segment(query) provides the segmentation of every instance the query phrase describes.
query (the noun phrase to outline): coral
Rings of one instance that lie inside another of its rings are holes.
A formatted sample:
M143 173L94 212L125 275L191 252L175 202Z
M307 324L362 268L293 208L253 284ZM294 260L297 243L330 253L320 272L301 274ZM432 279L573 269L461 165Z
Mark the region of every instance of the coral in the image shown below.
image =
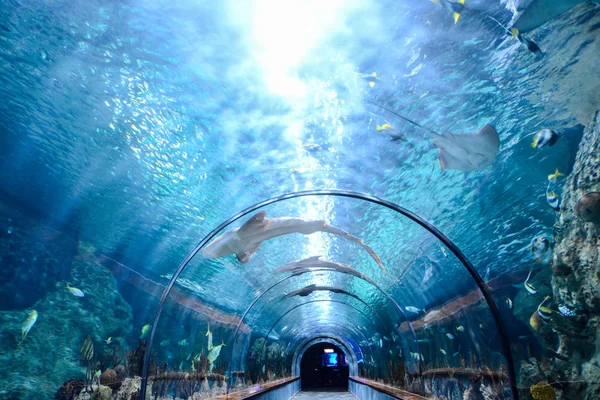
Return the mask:
M24 342L16 349L16 343L20 337L23 312L0 311L0 325L5 334L0 342L0 365L4 366L0 387L9 391L22 385L24 377L35 377L35 386L27 389L20 399L52 398L62 383L74 378L84 378L85 369L80 362L80 350L88 334L96 345L103 343L105 337L112 336L114 340L124 342L121 338L130 332L132 316L131 307L126 303L118 292L116 280L109 271L98 264L92 249L80 245L78 255L69 267L72 275L68 282L85 292L85 298L74 297L61 283L35 304L39 316L37 321Z
M127 371L124 365L117 365L114 369L117 375L117 379L119 382L123 382L127 376Z
M58 390L55 395L55 399L60 400L74 400L79 394L83 389L85 384L82 380L78 379L73 379L64 383Z
M582 196L576 204L574 208L575 215L584 221L588 222L592 222L600 224L600 192L590 192Z
M556 395L554 390L552 386L545 382L541 382L534 385L530 387L530 392L534 400L556 400Z
M116 390L120 388L122 382L118 379L117 373L116 371L111 369L107 369L101 374L100 379L100 384L106 386L110 387L112 390Z
M119 400L140 400L141 377L137 376L132 378L126 378L123 382L121 387L115 397ZM150 400L154 398L151 396L153 384L152 382L148 382L146 394L146 400Z
M97 389L93 394L92 399L95 400L111 400L112 396L112 389L106 386L100 385Z
M135 351L128 351L126 355L127 363L129 367L129 371L131 375L137 376L141 376L143 371L143 363L145 355L147 345L146 340L140 339L139 344ZM151 367L150 370L154 370Z

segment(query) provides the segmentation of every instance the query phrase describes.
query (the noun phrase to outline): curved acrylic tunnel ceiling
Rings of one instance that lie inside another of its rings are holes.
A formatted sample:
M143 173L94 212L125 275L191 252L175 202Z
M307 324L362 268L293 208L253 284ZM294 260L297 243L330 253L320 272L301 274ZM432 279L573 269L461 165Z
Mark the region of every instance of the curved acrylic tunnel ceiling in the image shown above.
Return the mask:
M419 343L424 331L443 320L447 323L457 316L467 320L451 327L472 337L474 354L483 346L492 346L500 355L501 363L507 362L508 374L514 383L514 371L508 343L499 315L499 311L482 279L459 249L431 225L417 216L391 203L363 194L332 190L296 193L265 201L236 214L205 237L180 265L175 273L165 276L169 281L161 301L150 335L151 344L166 299L193 305L192 309L207 314L232 330L237 325L244 334L268 335L287 343L289 355L295 353L299 344L314 337L337 336L358 346L364 355L383 362L390 356L384 342L398 342L396 349L407 361L412 354L420 354ZM460 310L424 312L470 290L475 291L478 299L484 298L490 306L488 318L499 340L491 344L484 343L483 322L468 324L468 316ZM299 274L277 272L278 268L317 256L351 269L352 273L318 269ZM247 344L233 342L234 333L229 337L218 338L237 351L248 351ZM306 296L285 296L310 285L316 285L317 290ZM438 334L440 340L447 340L448 332L441 330ZM148 355L145 360L144 379L147 378ZM240 237L247 246L240 248ZM244 360L238 360L235 365L242 365ZM475 332L477 324L482 332Z

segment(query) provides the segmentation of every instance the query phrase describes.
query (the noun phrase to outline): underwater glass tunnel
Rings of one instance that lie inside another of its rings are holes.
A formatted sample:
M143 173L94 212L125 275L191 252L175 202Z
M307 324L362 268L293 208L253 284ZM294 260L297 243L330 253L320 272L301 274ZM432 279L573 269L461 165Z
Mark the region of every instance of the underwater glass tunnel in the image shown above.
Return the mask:
M291 0L205 1L125 0L121 1L3 0L0 7L0 400L316 399L541 400L598 400L600 396L600 4L587 0Z

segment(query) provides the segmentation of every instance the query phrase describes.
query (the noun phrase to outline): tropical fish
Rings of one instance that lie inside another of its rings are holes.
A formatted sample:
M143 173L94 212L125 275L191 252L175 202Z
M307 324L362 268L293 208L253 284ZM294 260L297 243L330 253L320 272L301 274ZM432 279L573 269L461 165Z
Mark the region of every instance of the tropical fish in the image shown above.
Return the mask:
M456 330L460 332L464 332L465 330L465 329L462 325L457 327L456 326Z
M431 339L429 338L424 338L422 339L418 339L414 340L414 342L419 343L427 343L431 342Z
M376 130L390 137L394 141L407 141L407 139L405 135L399 130L395 128L390 124L388 123L384 123L386 124L376 126Z
M506 32L508 36L517 38L518 41L523 45L531 52L537 55L541 55L543 54L541 49L534 40L520 32L517 28L513 28L509 29L503 25L495 18L489 15L485 14L488 18L496 23ZM532 147L536 148L535 147L532 143ZM536 143L535 139L533 143Z
M100 369L98 369L94 374L92 379L96 379L99 380L101 376L102 373Z
M432 276L433 274L433 265L430 264L426 269L426 270L421 283L422 286L426 284Z
M554 182L556 181L558 177L564 176L564 174L558 171L560 170L556 169L554 173L549 175L548 176L548 181L550 182Z
M587 1L585 0L534 0L530 2L529 6L516 15L516 22L513 23L512 27L517 29L521 32L528 32L540 26L562 14L578 4Z
M383 340L381 339L379 339L379 344L380 348L383 348Z
M456 2L448 0L431 0L434 4L438 4L448 11L452 13L455 25L457 23L464 9L465 0L457 0Z
M390 338L386 337L388 336L383 336L383 340L390 341Z
M424 358L422 354L420 353L414 352L410 352L411 357L417 360L425 361L424 360Z
M312 152L310 153L317 151L321 149L321 147L319 144L313 143L305 143L307 144L303 144L302 147L309 152Z
M105 343L108 345L110 345L112 342L112 337L107 337L109 338L105 339Z
M534 311L530 318L529 322L531 327L536 331L539 331L542 325L542 320L540 316L537 311Z
M368 82L370 87L374 87L376 83L379 79L376 72L372 72L371 74L354 72L356 75L365 80Z
M541 318L545 321L549 321L551 318L554 311L543 304L552 298L550 296L546 296L542 302L538 305L537 312Z
M483 329L483 324L479 324L480 329Z
M67 283L66 285L66 289L70 291L74 296L79 297L84 297L84 294L80 289L72 287Z
M545 128L536 133L533 138L531 145L531 147L535 149L540 147L549 146L549 147L555 144L559 138L559 135L553 130Z
M533 239L531 245L531 251L533 255L535 262L539 264L544 260L546 254L550 247L550 242L544 236L540 236Z
M446 336L451 340L452 340L456 337L451 333L446 333Z
M539 46L534 40L520 32L517 28L511 28L509 31L510 35L516 37L519 42L528 49L532 53L541 55L543 52ZM533 148L537 148L536 147L532 145Z
M546 200L550 207L556 211L559 211L560 209L559 205L560 203L559 195L555 192L549 191L549 185L546 191Z
M387 111L420 128L427 131L433 138L433 144L439 148L439 162L442 170L447 169L463 171L468 172L481 170L491 165L494 161L499 151L500 145L499 135L492 125L487 124L478 132L474 134L454 134L448 133L440 134L403 116L396 112L371 101L367 100L367 102Z
M208 351L211 351L213 348L213 336L211 331L210 330L210 326L211 325L207 324L207 331L206 335L208 338L208 343L207 347Z
M417 314L425 311L424 309L420 309L413 306L407 306L406 305L405 310L410 312L413 313Z
M446 248L440 245L440 249L443 255L446 259L449 259L449 256L447 252Z
M442 348L440 348L440 352L445 356L447 355L447 352Z
M530 277L532 272L532 270L530 270L528 275L524 283L524 285L527 291L532 295L537 293L537 291L535 287L530 283L529 282Z
M151 325L149 324L147 324L143 326L141 330L141 334L140 339L142 339L146 338L150 331Z
M298 261L294 261L279 267L273 272L277 273L290 272L294 275L299 275L319 269L324 269L333 270L342 273L358 277L372 284L376 284L372 280L355 269L348 265L332 261L322 260L320 256L314 256Z
M505 302L509 310L512 310L513 308L513 302L510 298L506 297Z
M484 278L484 282L488 282L489 281L489 277L491 269L488 265Z
M184 339L179 341L176 343L180 346L188 346L188 344L189 344L187 339Z
M90 361L93 357L94 352L94 348L92 339L90 335L88 335L85 339L83 345L80 350L80 359L84 361Z
M22 336L17 346L19 346L23 341L24 340L31 329L36 322L38 317L38 314L36 310L31 310L33 311L29 312L27 316L21 325Z
M163 347L165 347L169 345L170 343L170 339L165 339L160 342L160 346Z
M458 351L452 354L454 355L451 356L455 357L459 355L460 353L460 351Z
M279 236L294 233L299 233L307 235L317 232L325 232L341 236L362 246L371 256L383 271L387 272L380 258L374 250L368 246L360 239L334 226L330 225L324 220L306 220L298 218L286 217L267 219L265 210L257 213L241 226L227 231L209 243L202 251L203 256L207 258L216 258L225 256L229 254L236 254L237 259L243 263L248 262L254 253L264 241Z
M215 346L210 350L208 355L207 358L210 365L210 367L209 371L211 372L214 367L214 363L220 354L221 350L225 345L223 341L222 340L222 344Z

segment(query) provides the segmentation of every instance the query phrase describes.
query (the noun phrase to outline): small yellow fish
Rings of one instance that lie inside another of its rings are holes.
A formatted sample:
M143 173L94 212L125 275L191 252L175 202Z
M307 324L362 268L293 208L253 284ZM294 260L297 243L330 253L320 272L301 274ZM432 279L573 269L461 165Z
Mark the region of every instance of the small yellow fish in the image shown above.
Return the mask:
M25 320L23 321L21 326L22 330L22 337L20 341L17 346L19 346L23 341L26 337L28 333L31 329L37 320L38 314L36 310L32 310L27 316Z
M151 326L150 324L147 324L143 326L141 330L141 334L140 339L144 339L149 333Z
M368 82L370 87L373 88L379 79L376 72L373 72L370 74L363 73L353 72L357 75Z
M447 355L447 352L442 348L440 348L440 352L444 355Z
M101 370L99 369L94 373L93 378L94 379L98 378L99 379L101 375Z
M456 330L460 332L464 332L465 328L461 325L461 326L456 327Z
M556 181L558 177L565 176L557 169L556 168L555 173L548 175L548 179L551 183L552 182Z
M440 246L440 249L442 253L446 259L449 259L448 253L447 252L445 248L446 247Z
M66 290L67 288L74 296L79 297L84 297L84 293L79 289L74 287L71 287L67 282L66 286Z
M107 337L109 338L105 339L106 344L108 345L112 343L112 337Z
M384 123L386 124L376 126L376 130L379 131L387 129L394 129L392 125L388 123Z
M365 78L369 83L369 85L371 88L375 86L376 79L377 80L378 80L376 72L374 72L369 76L371 77L365 77Z

